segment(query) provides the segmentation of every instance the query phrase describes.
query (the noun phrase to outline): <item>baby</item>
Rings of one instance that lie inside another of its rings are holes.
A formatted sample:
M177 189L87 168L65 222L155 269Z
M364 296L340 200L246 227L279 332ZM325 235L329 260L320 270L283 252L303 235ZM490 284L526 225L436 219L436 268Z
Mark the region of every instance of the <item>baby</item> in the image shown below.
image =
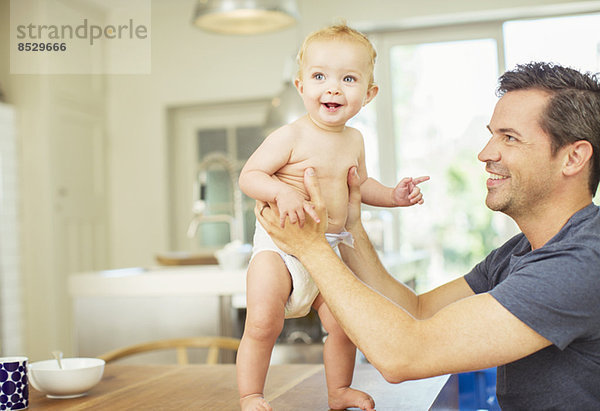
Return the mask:
M307 110L306 115L270 134L248 160L240 174L239 185L243 192L254 199L276 205L280 213L282 225L288 223L303 225L307 214L314 219L318 218L309 201L303 182L304 169L313 167L319 179L328 213L328 231L326 235L333 248L341 242L352 245L352 238L344 229L347 213L348 194L347 175L350 168L356 165L361 181L361 196L364 204L387 207L407 206L423 203L422 195L417 185L430 177L405 178L395 188L387 187L367 176L362 135L358 130L345 126L347 122L377 95L378 88L374 83L373 72L376 53L370 41L362 34L344 25L336 25L312 33L305 40L298 54L299 71L295 83ZM268 410L272 409L262 395L273 346L283 327L284 319L305 316L313 306L328 334L323 353L330 409L356 407L366 410L374 410L374 401L368 394L351 388L356 349L333 317L308 273L298 260L278 249L262 227L257 222L254 240L254 249L247 276L247 314L244 332L237 356L237 375L241 410Z

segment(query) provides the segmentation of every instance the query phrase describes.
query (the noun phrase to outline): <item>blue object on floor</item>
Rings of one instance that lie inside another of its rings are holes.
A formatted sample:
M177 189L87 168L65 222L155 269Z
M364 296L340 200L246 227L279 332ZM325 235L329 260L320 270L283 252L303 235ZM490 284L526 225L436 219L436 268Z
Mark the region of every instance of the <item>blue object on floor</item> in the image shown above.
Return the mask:
M458 374L459 380L459 404L460 410L482 410L499 411L500 409L496 396L496 367L483 370Z

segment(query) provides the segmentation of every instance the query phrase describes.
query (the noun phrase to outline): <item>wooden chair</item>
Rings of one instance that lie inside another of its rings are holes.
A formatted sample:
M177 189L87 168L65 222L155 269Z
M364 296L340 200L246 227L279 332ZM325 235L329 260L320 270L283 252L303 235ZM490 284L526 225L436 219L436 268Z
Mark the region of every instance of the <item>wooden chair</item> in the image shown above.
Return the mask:
M133 345L113 350L99 356L98 358L105 360L107 363L125 357L140 353L159 350L174 349L176 350L178 364L182 365L189 364L187 350L189 348L208 348L208 352L206 364L218 364L219 349L224 349L237 351L240 343L239 339L228 337L203 336L194 337L167 339L148 342Z

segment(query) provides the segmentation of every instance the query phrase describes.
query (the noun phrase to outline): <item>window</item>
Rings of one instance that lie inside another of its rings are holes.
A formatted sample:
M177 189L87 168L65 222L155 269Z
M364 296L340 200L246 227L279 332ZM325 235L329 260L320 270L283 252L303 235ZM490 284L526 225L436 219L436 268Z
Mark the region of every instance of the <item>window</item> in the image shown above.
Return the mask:
M187 251L200 254L210 254L232 241L235 236L242 237L243 241L251 243L255 223L254 208L254 200L242 195L241 204L236 204L237 183L238 173L250 155L264 139L263 126L270 100L250 100L230 103L199 105L173 108L169 110L170 134L169 146L171 171L170 179L172 199L171 204L171 249L176 250ZM197 226L193 224L195 201L199 199L198 182L201 173L206 178L204 203ZM235 217L237 206L241 208L242 220L241 224L226 217L230 216ZM216 154L221 160L205 161L208 157L214 159ZM233 189L232 175L236 185Z
M201 164L208 154L225 153L236 161L235 180L237 185L237 174L239 169L262 142L264 138L264 132L261 126L251 126L233 127L228 128L208 129L197 129L197 145L198 151L197 164ZM207 169L206 194L206 208L204 212L207 215L234 215L234 194L231 188L231 176L223 167L218 165ZM232 241L229 224L214 222L207 222L199 225L196 240L199 248L214 247L220 247ZM251 244L254 230L255 217L253 212L255 201L242 194L243 230L244 238L240 240Z
M572 16L527 20L519 20L504 22L503 27L506 61L506 68L512 68L517 64L532 61L550 61L573 67L585 71L600 72L600 14L591 14L589 15Z
M600 72L600 14L524 20L502 21L374 34L371 38L375 41L379 55L376 70L376 79L380 85L376 121L361 120L362 111L355 122L377 130L379 150L377 159L367 148L367 163L377 163L382 182L391 186L405 176L431 175L432 180L422 185L426 200L426 206L386 210L367 209L367 217L383 223L371 225L374 242L383 255L388 269L404 281L414 280L415 290L422 292L466 273L488 253L517 231L515 224L507 216L492 212L484 206L486 172L476 157L490 136L486 128L497 100L495 93L498 75L516 64L534 61L550 61L586 71Z

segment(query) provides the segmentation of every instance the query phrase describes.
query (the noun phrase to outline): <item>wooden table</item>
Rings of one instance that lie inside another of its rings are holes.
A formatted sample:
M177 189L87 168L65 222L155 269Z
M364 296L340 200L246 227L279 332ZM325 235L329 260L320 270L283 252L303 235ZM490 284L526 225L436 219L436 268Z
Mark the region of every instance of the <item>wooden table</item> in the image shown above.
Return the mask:
M106 366L102 381L83 397L72 399L49 399L31 387L29 409L36 410L175 410L239 410L235 365L189 365L185 366L157 365L125 365L111 364ZM375 398L377 410L408 410L429 409L436 398L443 399L444 403L435 403L433 409L458 410L458 389L447 381L447 376L393 385L386 383L380 375L372 366L365 364L356 367L353 387L367 391ZM325 380L323 365L305 364L272 365L268 374L265 396L275 410L328 410ZM416 406L417 401L423 405Z

